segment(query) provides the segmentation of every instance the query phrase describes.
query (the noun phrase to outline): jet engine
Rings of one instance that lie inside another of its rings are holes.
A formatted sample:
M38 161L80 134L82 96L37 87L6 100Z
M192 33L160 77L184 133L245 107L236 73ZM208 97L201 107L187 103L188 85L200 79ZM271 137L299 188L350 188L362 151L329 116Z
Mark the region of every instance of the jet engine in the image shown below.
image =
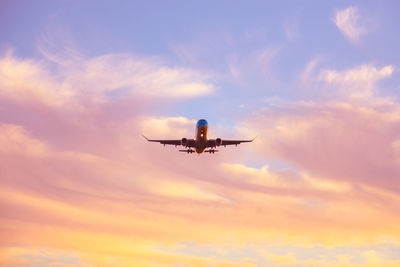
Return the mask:
M187 138L182 138L181 141L181 145L186 147L188 143L188 142Z
M216 141L216 146L221 146L222 145L222 141L221 138L217 138Z

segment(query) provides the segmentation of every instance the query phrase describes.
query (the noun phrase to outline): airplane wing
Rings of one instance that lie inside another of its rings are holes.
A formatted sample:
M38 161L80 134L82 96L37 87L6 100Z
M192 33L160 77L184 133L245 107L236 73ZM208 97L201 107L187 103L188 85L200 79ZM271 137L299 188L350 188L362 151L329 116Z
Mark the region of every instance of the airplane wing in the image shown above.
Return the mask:
M174 146L182 145L182 139L164 140L162 140L150 139L143 135L143 136L147 141L152 142L159 142L160 144L167 145L176 145ZM182 138L186 140L185 141L184 143L187 144L183 146L188 147L194 147L194 139L188 139Z
M241 143L250 142L252 142L254 139L250 140L222 140L222 144L221 144L222 146L231 145L237 145Z
M255 138L248 140L225 140L218 138L216 139L209 139L208 142L207 147L225 146L230 145L237 145L243 143L250 142L254 141Z

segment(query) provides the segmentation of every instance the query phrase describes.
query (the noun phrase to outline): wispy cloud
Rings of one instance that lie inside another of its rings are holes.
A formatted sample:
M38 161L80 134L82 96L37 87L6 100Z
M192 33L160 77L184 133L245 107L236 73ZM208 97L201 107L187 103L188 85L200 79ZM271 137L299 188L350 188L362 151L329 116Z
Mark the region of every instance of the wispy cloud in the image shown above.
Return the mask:
M320 57L316 57L307 63L307 64L303 71L301 72L300 79L304 87L305 86L309 86L310 81L311 82L315 82L314 77L314 72L318 64L320 63L321 59Z
M83 98L90 102L108 102L118 97L146 96L160 98L185 98L196 97L212 93L217 88L207 81L208 77L194 70L183 68L170 67L161 61L153 58L136 58L128 54L120 55L106 55L92 58L78 57L73 59L60 57L55 62L58 73L50 72L51 61L19 60L10 52L0 59L0 68L1 74L0 83L2 87L1 94L5 97L11 98L17 101L30 101L34 99L47 105L61 105L66 102L73 102Z
M232 54L229 59L229 67L230 73L235 80L239 83L253 78L267 80L273 77L272 73L273 71L272 66L272 62L276 59L280 52L283 46L278 45L276 46L271 46L255 50L250 52L244 56L240 56L237 54Z
M283 25L283 31L288 41L293 41L300 37L300 22L299 18L295 16L295 17L289 20L286 20Z
M332 86L340 91L344 95L361 98L370 97L375 93L374 90L377 82L383 79L391 77L394 70L393 66L389 65L378 69L370 64L365 64L353 68L341 71L331 70L322 70L319 76L320 80L324 81L327 85Z
M339 29L350 41L354 43L358 43L363 35L367 34L367 29L361 24L359 11L356 7L352 6L345 9L337 11L335 17L333 21Z
M43 248L23 248L15 247L13 248L7 248L3 249L2 254L0 254L0 258L2 258L2 262L9 262L8 266L50 266L60 266L64 267L71 266L88 266L80 262L79 256L75 253L60 250Z

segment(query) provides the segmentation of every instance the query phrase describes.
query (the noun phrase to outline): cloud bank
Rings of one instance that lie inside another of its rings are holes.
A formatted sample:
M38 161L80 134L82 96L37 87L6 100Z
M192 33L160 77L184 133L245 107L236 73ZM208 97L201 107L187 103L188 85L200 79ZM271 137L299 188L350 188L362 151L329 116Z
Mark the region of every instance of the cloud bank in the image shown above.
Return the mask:
M11 266L34 262L44 266L52 264L86 266L143 266L185 264L194 266L293 265L340 265L357 266L369 264L379 257L378 262L387 265L399 263L399 259L385 256L387 243L393 248L400 241L398 185L400 108L398 102L369 97L369 104L360 105L349 97L346 102L334 101L327 103L297 103L274 110L262 109L246 121L247 130L261 133L255 144L255 153L276 158L291 164L293 168L274 169L267 165L258 168L237 162L235 156L243 156L241 148L229 157L229 151L210 157L188 157L168 147L153 146L140 137L141 132L157 133L163 136L192 136L194 120L182 117L155 117L147 114L164 98L170 101L212 93L216 88L201 74L193 70L169 67L151 59L137 60L130 56L112 55L68 61L55 61L20 59L9 53L0 59L0 155L1 167L0 206L1 262ZM391 74L390 66L379 69L369 66L346 71L323 71L319 78L335 87L346 83L368 85ZM303 247L311 247L321 258L303 258ZM332 256L326 247L349 246L348 254L338 251ZM292 246L290 254L279 252L276 248ZM248 243L244 257L231 256L240 251ZM361 256L353 259L351 250L358 250ZM56 73L50 71L49 64L55 64ZM147 93L148 87L158 94ZM325 259L329 255L335 258L330 261Z

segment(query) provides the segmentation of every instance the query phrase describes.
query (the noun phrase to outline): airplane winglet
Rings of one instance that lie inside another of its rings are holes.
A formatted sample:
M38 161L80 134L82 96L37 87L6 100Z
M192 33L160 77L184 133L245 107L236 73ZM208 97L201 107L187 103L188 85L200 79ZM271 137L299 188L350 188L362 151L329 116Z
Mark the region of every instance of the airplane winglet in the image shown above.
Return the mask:
M146 136L142 134L143 138L144 137L148 142L149 140Z

